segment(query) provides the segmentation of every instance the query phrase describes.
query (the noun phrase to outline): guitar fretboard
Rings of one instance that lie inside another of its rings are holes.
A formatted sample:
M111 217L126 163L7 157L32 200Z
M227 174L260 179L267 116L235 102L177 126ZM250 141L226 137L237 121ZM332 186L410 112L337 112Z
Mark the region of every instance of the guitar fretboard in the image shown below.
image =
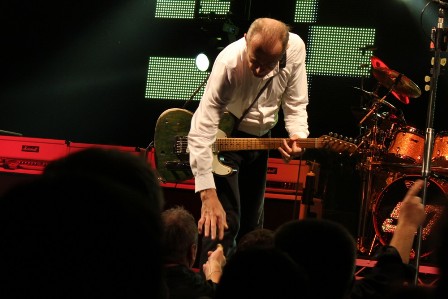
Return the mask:
M248 150L264 150L275 149L281 146L284 138L217 138L215 143L213 144L212 148L214 152L219 151L225 151ZM299 144L302 148L322 148L326 143L319 138L305 138L297 140Z
M265 150L276 149L281 146L284 138L226 138L218 137L215 142L211 147L213 152L216 153L223 151L252 150ZM325 135L318 138L302 138L297 139L300 147L311 149L318 149L327 148L340 153L346 151L350 153L355 152L357 148L355 144L338 139L330 136ZM184 154L188 153L188 136L176 136L175 149L175 154Z

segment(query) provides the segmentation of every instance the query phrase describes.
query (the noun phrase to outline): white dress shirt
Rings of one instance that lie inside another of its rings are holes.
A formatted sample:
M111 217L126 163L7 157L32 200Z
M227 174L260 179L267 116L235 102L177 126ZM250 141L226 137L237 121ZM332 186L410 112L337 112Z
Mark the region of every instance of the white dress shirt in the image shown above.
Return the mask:
M279 65L263 78L256 78L248 67L247 57L246 42L244 37L232 43L222 50L216 59L199 105L192 118L190 130L188 136L188 147L190 158L190 164L195 180L195 191L198 192L205 189L215 188L212 170L213 156L211 146L215 141L222 114L227 110L239 118L254 100L259 91L270 77L274 76L272 81L240 123L239 130L256 136L262 136L275 126L278 120L278 113L281 106L283 110L285 127L290 137L295 134L302 138L309 137L307 108L308 102L307 78L305 65L306 51L304 41L296 34L290 33L289 41L286 55L287 59L285 67L280 69Z

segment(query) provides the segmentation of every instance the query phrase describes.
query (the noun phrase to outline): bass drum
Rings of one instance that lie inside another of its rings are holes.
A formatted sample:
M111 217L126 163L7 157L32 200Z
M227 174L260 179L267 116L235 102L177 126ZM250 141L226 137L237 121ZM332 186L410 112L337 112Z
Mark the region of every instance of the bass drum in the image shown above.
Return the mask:
M375 232L380 242L384 245L389 244L396 227L400 212L401 202L410 187L417 179L422 177L419 175L406 175L390 183L380 194L375 203L373 209L373 219ZM427 195L425 207L426 217L425 221L422 227L422 239L420 251L422 257L429 257L433 250L434 246L434 236L430 234L435 230L435 226L442 214L443 209L447 206L448 200L447 194L448 188L448 184L443 180L430 178L427 187ZM417 238L415 238L411 255L411 259L415 257Z

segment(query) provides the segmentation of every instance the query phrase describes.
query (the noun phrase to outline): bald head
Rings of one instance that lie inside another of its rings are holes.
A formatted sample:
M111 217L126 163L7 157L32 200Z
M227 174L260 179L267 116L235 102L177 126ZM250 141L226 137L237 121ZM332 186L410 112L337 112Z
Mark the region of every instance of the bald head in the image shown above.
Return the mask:
M265 47L268 52L273 46L277 46L279 42L283 53L286 49L289 37L290 27L284 23L280 21L270 18L257 18L251 25L246 35L246 40L249 44L252 40L259 39L263 41L262 46L264 49Z
M289 38L289 26L282 22L271 18L259 18L253 22L245 36L246 39L249 67L256 77L263 77L274 69L284 54L286 50Z

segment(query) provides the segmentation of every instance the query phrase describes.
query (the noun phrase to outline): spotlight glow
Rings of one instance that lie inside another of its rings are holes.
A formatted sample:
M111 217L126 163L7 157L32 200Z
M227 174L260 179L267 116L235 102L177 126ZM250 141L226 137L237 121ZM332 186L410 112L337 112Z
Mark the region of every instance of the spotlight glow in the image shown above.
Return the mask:
M200 53L196 58L195 63L197 67L199 70L204 72L207 71L210 65L210 62L208 58L204 53Z

